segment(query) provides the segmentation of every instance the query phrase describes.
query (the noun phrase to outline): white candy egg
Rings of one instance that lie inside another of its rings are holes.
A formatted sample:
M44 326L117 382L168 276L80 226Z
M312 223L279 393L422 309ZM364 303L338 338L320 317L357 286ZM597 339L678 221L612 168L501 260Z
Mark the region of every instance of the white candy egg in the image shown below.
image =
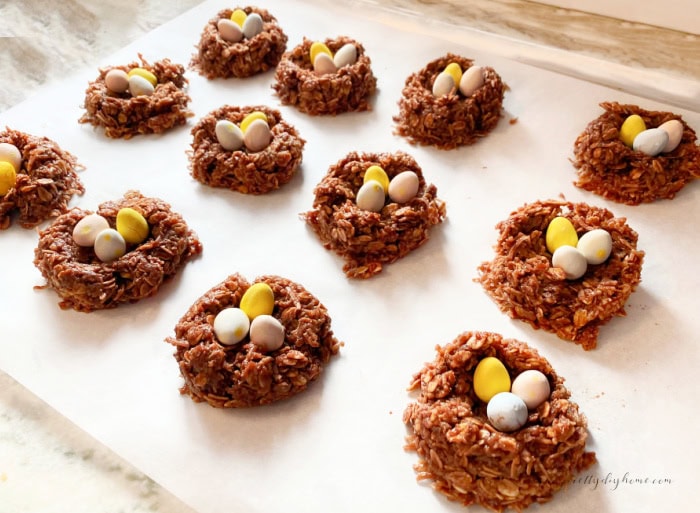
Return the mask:
M155 89L151 82L142 76L137 74L133 74L128 78L129 86L129 90L131 95L135 97L140 96L149 96L153 94Z
M586 259L588 264L596 265L605 262L609 257L612 250L612 238L609 232L603 229L594 229L582 235L577 244L577 249L583 254Z
M679 145L683 135L684 127L680 120L672 119L660 125L658 128L667 132L669 138L667 144L662 150L663 153L667 153L672 151Z
M332 57L325 53L321 52L315 57L313 65L315 72L320 75L336 73L337 69Z
M219 342L225 345L233 345L238 343L245 338L248 333L250 325L249 319L245 312L239 308L230 307L222 310L215 317L213 323L214 332Z
M434 96L438 97L443 96L448 94L454 90L456 85L452 76L452 75L443 71L435 78L432 88L432 92Z
M21 153L17 147L12 144L8 143L0 143L0 161L5 161L10 163L14 167L15 171L19 171L21 166L22 158Z
M482 86L484 82L483 69L479 66L472 66L464 71L460 80L459 89L462 95L469 97L478 89Z
M251 323L250 328L250 341L266 352L273 351L278 349L284 344L285 333L283 325L274 317L270 315L264 314L255 317Z
M552 266L564 269L567 279L572 280L580 278L587 271L587 261L585 256L576 248L567 245L558 247L552 256Z
M388 194L391 200L397 203L406 203L415 197L419 188L419 179L416 173L409 171L404 171L395 176L390 182L388 190Z
M84 216L75 226L72 235L76 244L83 247L90 247L94 245L97 235L101 232L109 228L109 224L107 220L99 214L94 213Z
M238 42L242 40L244 36L243 32L241 28L238 24L231 20L226 18L218 19L217 27L220 37L224 40L228 42L234 43Z
M126 243L123 237L116 229L109 228L101 231L97 236L94 243L94 251L99 260L103 262L110 262L119 258L125 254L126 250Z
M216 122L215 130L215 134L219 143L225 150L234 151L241 149L244 143L243 134L240 128L229 120L220 120Z
M251 39L258 34L263 31L263 21L260 15L256 13L250 13L246 18L242 26L242 30L243 34L247 39Z
M357 49L353 43L347 43L336 52L333 58L333 61L337 69L347 65L351 65L355 63L357 59Z
M272 137L270 128L267 122L262 119L255 119L246 129L243 139L246 147L250 152L258 152L265 148L270 144Z
M522 399L530 410L534 410L550 396L550 385L546 376L542 372L532 369L521 372L514 380L511 387L511 392Z
M356 203L359 208L373 212L380 212L384 206L386 194L383 188L379 182L375 180L369 180L362 185L357 194Z
M656 156L662 151L667 144L669 139L669 134L665 130L658 128L650 128L637 134L633 142L633 150L638 151L650 156Z
M491 424L500 431L507 432L511 432L520 428L527 422L528 414L527 406L521 398L510 392L500 392L490 399L487 406L487 416Z

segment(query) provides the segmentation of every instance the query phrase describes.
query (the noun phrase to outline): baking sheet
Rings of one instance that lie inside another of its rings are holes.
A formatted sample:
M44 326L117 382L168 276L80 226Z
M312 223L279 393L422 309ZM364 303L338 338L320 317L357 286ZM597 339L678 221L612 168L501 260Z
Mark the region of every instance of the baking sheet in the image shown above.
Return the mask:
M700 187L692 183L673 200L635 207L617 205L573 187L572 142L589 120L600 114L600 101L632 102L652 110L666 105L513 61L488 51L489 35L468 35L469 46L403 29L398 18L389 25L372 20L374 13L333 9L314 3L274 1L261 3L277 17L294 47L305 36L315 40L346 34L364 43L380 87L371 112L316 119L280 105L271 89L273 73L243 80L208 80L188 72L194 117L187 126L160 136L140 136L128 141L108 140L92 128L78 124L85 85L97 75L96 67L75 75L0 116L1 125L49 137L76 155L87 170L81 173L87 192L72 203L90 209L133 188L167 200L200 235L205 251L155 297L109 311L86 314L59 310L53 291L32 289L43 282L32 262L37 233L15 226L0 235L0 252L5 269L0 295L0 367L66 416L202 513L247 512L463 511L414 478L415 454L403 452L405 430L400 417L411 396L404 391L413 373L434 356L434 347L467 330L490 330L528 342L550 360L589 419L590 448L598 453L598 464L540 509L551 512L652 511L682 509L700 499L695 477L700 449L692 441L699 423L691 411L696 389L689 385L700 362L697 346L697 241L694 221L700 216ZM640 233L639 245L646 253L641 286L630 298L627 317L616 319L602 329L598 349L590 352L505 317L474 280L479 263L492 257L496 223L523 203L560 196L603 206L624 217ZM251 279L262 274L279 274L302 284L328 307L336 336L346 344L321 378L303 394L282 403L254 409L225 411L194 403L177 392L181 383L172 348L163 341L195 298L234 271ZM430 242L368 281L350 281L343 276L341 260L323 248L297 215L311 207L314 187L331 164L351 151L406 151L414 156L447 204L448 221L433 230ZM281 190L259 198L198 185L187 173L189 130L202 115L224 104L277 106L307 141L300 173ZM413 146L391 133L404 78L449 50L495 68L510 87L504 102L505 117L488 137L473 146L448 152ZM129 63L140 51L149 61L165 57L187 64L205 22L228 3L210 0L105 60L102 65ZM700 113L670 107L692 126L700 129Z

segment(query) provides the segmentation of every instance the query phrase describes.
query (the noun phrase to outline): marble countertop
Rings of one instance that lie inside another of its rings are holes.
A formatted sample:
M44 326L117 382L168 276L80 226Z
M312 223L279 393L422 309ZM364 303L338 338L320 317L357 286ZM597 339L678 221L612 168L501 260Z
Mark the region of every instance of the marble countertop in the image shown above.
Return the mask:
M71 511L75 513L99 511L103 513L166 511L172 513L184 513L193 511L149 478L71 423L2 371L0 364L0 513ZM429 0L354 0L360 8L376 9L389 16L399 13L411 19L447 24L456 29L464 27L584 56L594 62L612 62L631 69L654 70L683 80L700 81L700 68L697 64L697 49L700 45L700 18L694 34L521 0L451 0L440 2ZM0 112L28 98L74 71L90 66L144 34L200 3L196 0L59 0L47 12L43 0L10 0L0 5L0 18L6 21L0 31L0 67L4 71L0 89Z

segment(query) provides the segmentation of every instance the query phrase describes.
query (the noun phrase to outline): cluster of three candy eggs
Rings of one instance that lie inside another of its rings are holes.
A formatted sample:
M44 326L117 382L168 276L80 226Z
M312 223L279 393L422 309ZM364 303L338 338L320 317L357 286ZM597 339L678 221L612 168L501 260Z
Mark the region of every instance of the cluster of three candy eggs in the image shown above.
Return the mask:
M17 173L20 169L22 161L22 155L18 148L12 144L8 143L0 143L0 197L5 195L16 185Z
M649 156L656 156L662 153L668 153L673 151L679 145L683 135L684 127L680 120L674 119L665 122L655 128L647 128L646 124L643 118L636 114L632 114L625 119L620 128L620 138L623 143L634 150L639 151Z
M483 69L479 66L472 66L463 71L458 63L451 62L436 76L432 86L432 92L434 96L439 97L454 93L458 91L463 97L469 97L484 84L484 76Z
M158 82L156 75L147 69L140 67L135 67L127 72L121 69L117 68L112 69L105 74L105 84L108 90L117 94L121 94L129 91L132 97L145 96L150 96L155 92L155 88Z
M351 43L346 43L334 54L324 42L317 42L312 43L309 52L309 57L315 72L320 75L335 73L340 68L354 64L357 60L358 55L356 46Z
M418 176L414 171L404 171L396 175L390 180L383 168L377 165L373 165L366 170L363 177L363 184L360 188L356 197L356 203L359 208L373 212L380 212L383 208L385 204L387 195L391 201L401 204L408 202L416 196L418 192L420 183Z
M257 13L248 14L244 11L240 9L236 9L232 13L229 18L222 18L218 20L217 27L220 37L227 42L236 43L244 39L251 39L261 32L262 32L264 23L262 17Z
M228 120L218 120L215 126L215 134L218 142L226 151L236 151L240 150L244 147L251 152L257 152L262 150L270 144L272 136L267 116L264 112L259 111L255 111L248 114L241 122L239 126Z
M557 216L549 224L545 236L546 247L552 255L552 266L563 269L568 280L576 280L584 275L589 265L598 265L604 263L609 257L612 251L612 237L608 231L600 228L586 232L579 238L575 228L569 219L562 216Z
M140 244L147 238L150 230L147 222L143 215L135 209L127 207L119 210L116 219L116 228L111 228L107 219L97 213L85 215L75 226L72 234L74 242L80 247L92 247L97 258L103 262L111 262L126 254L127 244Z

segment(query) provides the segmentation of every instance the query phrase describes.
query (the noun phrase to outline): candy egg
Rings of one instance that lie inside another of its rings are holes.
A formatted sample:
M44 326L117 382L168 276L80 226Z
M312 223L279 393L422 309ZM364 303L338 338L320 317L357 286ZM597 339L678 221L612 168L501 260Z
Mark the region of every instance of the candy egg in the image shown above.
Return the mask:
M141 213L132 208L127 207L119 210L116 217L116 229L122 236L127 243L134 244L139 244L147 238L149 233L149 227L147 221Z
M143 68L138 67L131 69L128 73L128 77L130 78L137 75L142 77L146 79L154 88L157 83L157 79L155 75L151 72Z
M16 182L16 172L14 166L10 162L4 161L0 161L0 196L4 196L15 186Z
M15 171L19 171L21 166L22 158L21 152L17 147L12 144L8 143L0 143L0 161L5 161L10 163L14 167Z
M550 385L546 376L541 372L534 369L530 369L521 373L513 380L511 392L521 398L529 410L534 410L548 398L550 394Z
M665 130L658 128L651 128L639 133L635 138L633 144L633 149L650 156L656 156L662 151L667 144L669 139L669 134Z
M216 122L215 133L218 142L225 150L232 151L236 151L242 148L243 144L243 134L240 128L230 121L228 120L220 120Z
M455 83L453 78L451 74L444 72L440 72L437 76L434 81L432 88L432 92L434 96L438 97L446 95L453 91L455 88Z
M277 350L283 345L285 337L285 331L283 326L273 315L258 315L251 323L250 328L250 341L266 352Z
M265 113L261 111L253 111L244 117L239 126L242 132L246 132L247 129L250 124L257 119L261 119L267 123L268 119Z
M463 72L459 85L459 92L466 97L470 96L484 84L484 78L483 69L479 66L472 66Z
M248 16L246 12L240 9L235 9L230 16L230 20L234 22L240 27L242 27L247 17Z
M314 71L318 74L322 75L335 73L337 69L332 57L324 53L319 53L316 57L313 63Z
M574 280L579 278L584 275L587 269L587 261L585 256L575 247L564 245L556 249L552 257L552 266L563 269L565 272L567 279Z
M274 308L274 294L270 286L267 283L259 282L252 285L246 291L242 297L239 305L240 309L244 311L251 321L260 315L270 315Z
M638 114L634 114L627 117L622 124L620 128L619 135L622 142L629 147L633 147L633 141L638 134L646 130L646 125L643 119Z
M452 62L445 67L444 72L450 74L452 77L455 85L461 84L460 83L462 75L462 70L459 64L455 62Z
M549 224L546 232L545 239L547 249L552 255L556 250L558 248L564 245L576 247L578 240L578 236L574 227L570 220L564 217L559 216L554 218Z
M412 171L404 171L393 177L389 185L388 194L391 200L397 203L405 203L414 198L418 192L419 186L419 179L416 173Z
M234 43L238 42L242 40L244 36L243 32L238 24L230 19L223 18L218 20L217 24L217 28L220 36L225 41Z
M111 91L118 94L126 92L129 88L129 78L128 74L124 71L120 69L113 69L106 73L104 80L106 87Z
M335 63L336 68L340 68L344 66L351 65L355 63L357 59L357 48L351 43L347 43L338 50L333 57L334 65Z
M502 392L495 395L489 402L487 406L487 416L491 424L500 431L505 432L511 432L520 428L527 422L528 414L527 406L523 400L515 394L508 392Z
M149 96L153 94L155 89L153 85L145 78L139 75L133 75L129 77L129 90L131 95L135 97L140 96Z
M586 259L588 264L597 265L606 261L610 255L612 250L612 238L609 232L603 229L594 229L582 235L577 244L577 249L583 254Z
M117 259L126 253L126 242L120 233L114 229L108 228L100 232L95 239L94 246L94 251L99 260L103 262L110 262Z
M238 308L225 308L216 315L213 322L213 329L218 341L225 345L233 345L238 343L245 338L248 333L250 325L250 320L244 311Z
M380 212L384 206L386 193L380 183L375 180L369 180L362 185L357 194L356 201L357 206L361 209L373 212Z
M317 41L311 44L309 52L310 60L312 64L315 62L316 58L320 53L324 53L328 55L328 56L332 58L333 54L326 44Z
M244 36L248 39L250 39L262 32L263 28L263 21L260 15L256 13L252 13L247 16L241 27Z
M473 389L478 398L485 402L489 402L497 393L510 391L511 381L507 370L501 361L495 357L486 357L479 362L475 369L473 379Z
M103 216L94 213L87 215L78 221L73 230L72 236L74 241L78 246L87 247L93 246L96 238L99 233L109 228L109 223Z
M680 144L684 130L684 126L682 122L676 119L672 119L658 126L658 128L667 132L669 138L667 144L662 150L663 153L667 153L672 151Z
M363 178L363 183L373 180L378 181L383 188L386 192L389 188L390 181L387 174L381 167L376 165L371 165L365 172Z
M256 119L248 126L243 138L246 148L251 152L255 152L260 151L265 148L270 144L272 137L270 128L264 120L260 119Z

